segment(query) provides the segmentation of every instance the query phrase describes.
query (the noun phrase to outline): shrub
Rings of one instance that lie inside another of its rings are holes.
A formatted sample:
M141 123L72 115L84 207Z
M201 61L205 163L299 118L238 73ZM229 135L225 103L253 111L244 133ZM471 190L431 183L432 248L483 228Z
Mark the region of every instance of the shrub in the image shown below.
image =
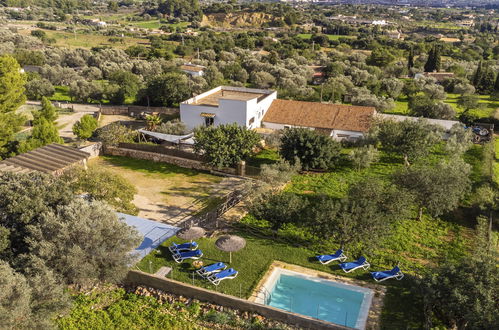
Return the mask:
M273 187L279 186L286 183L290 181L293 176L297 174L301 166L298 160L294 165L286 161L281 159L277 163L271 164L262 164L261 169L260 180L268 184Z
M357 169L358 170L370 167L371 164L379 159L379 152L374 146L370 145L368 146L363 146L355 149L350 152L349 157L352 162Z
M281 138L281 143L280 152L281 156L292 164L296 164L298 159L301 164L303 169L307 170L312 169L331 169L339 160L341 148L339 143L326 136L320 134L315 131L304 128L293 128L285 130Z
M270 222L273 230L278 231L284 224L289 223L298 222L298 220L304 218L303 214L309 202L304 197L292 193L284 192L286 193L275 194L269 193L261 195L261 196L253 201L250 206L250 213L259 219L264 219Z
M98 127L98 123L96 119L91 115L87 114L85 114L79 121L74 124L72 130L75 135L81 140L85 140L91 137L93 133L97 128Z
M252 155L254 149L260 140L260 136L252 130L249 130L236 124L230 124L226 125L221 125L217 127L202 127L195 130L194 135L195 142L194 146L195 152L203 152L209 164L218 168L232 166Z
M114 146L120 143L129 143L133 142L137 136L137 132L121 124L116 122L108 125L97 130L97 139L103 142L104 145Z
M164 134L178 135L182 135L186 133L187 129L184 123L177 119L164 123L162 123L157 127L156 128L156 132Z

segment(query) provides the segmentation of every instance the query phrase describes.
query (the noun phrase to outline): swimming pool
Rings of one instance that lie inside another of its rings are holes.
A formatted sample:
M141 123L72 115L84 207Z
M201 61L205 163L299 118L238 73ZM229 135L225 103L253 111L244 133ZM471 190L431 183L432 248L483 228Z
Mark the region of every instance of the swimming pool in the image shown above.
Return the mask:
M336 324L358 329L364 329L365 327L373 294L373 290L357 286L319 278L280 268L276 268L272 273L262 289L262 295L259 302L281 309L312 317Z

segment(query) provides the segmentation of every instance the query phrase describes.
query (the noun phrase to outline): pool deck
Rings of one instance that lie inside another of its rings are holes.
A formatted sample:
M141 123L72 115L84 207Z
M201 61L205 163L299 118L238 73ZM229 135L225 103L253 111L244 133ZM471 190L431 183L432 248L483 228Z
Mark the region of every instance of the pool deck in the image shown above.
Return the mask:
M355 279L343 277L320 271L278 261L274 261L270 266L266 273L259 282L255 289L248 300L254 302L256 302L260 295L259 294L276 268L280 268L323 279L330 280L346 284L359 286L370 289L374 291L366 325L366 329L379 329L381 312L382 312L383 302L386 291L384 286Z

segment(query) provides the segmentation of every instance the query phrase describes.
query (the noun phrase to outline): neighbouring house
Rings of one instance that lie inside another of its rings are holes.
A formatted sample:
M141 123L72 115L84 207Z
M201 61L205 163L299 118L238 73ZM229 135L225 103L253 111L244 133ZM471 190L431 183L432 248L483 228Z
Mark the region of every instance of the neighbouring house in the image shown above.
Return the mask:
M371 126L372 120L376 112L374 107L357 106L321 103L286 100L274 100L261 122L264 127L276 130L294 127L304 127L316 130L336 140L353 140L361 138L368 132Z
M200 65L190 64L192 63L188 63L183 65L179 68L183 71L193 77L199 76L203 76L204 74L204 69L205 71L206 67Z
M24 65L22 68L22 72L25 73L40 73L42 69L42 67L41 66L31 65Z
M456 23L458 26L467 27L472 27L474 24L474 20L470 19L471 20L464 20L456 22Z
M413 121L417 121L422 119L430 124L441 127L445 133L448 133L453 126L457 124L462 125L459 121L451 120L434 119L430 118L417 117L398 115L384 114L380 113L375 115L377 119L386 120L390 120L395 122L399 122L407 120Z
M251 129L260 127L262 119L271 105L271 104L277 97L277 92L270 90L223 86L218 87L185 101L180 104L180 118L189 130L199 126L217 126L223 124L229 124L236 123L241 126Z
M389 37L393 39L400 39L401 37L401 33L397 30L389 30L391 31L387 31L386 33L388 36Z
M91 154L82 151L78 149L57 144L50 144L19 155L0 161L0 172L26 173L38 171L55 175L60 175L69 167L80 165L86 167L87 161Z
M87 21L88 26L89 25L103 27L107 26L107 23L103 21L102 21L99 19L91 19Z
M423 73L416 73L414 77L416 79L417 79L425 77L430 77L435 78L438 83L440 83L447 79L455 77L453 72L425 72Z
M323 66L308 66L308 68L309 68L313 71L311 79L313 85L318 85L322 84L325 80L325 75L324 71L325 67Z

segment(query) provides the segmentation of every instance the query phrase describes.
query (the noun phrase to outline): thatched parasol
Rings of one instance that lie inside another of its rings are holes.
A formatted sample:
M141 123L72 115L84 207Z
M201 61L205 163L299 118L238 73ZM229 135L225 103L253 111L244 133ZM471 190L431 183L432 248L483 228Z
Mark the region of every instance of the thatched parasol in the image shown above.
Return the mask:
M236 252L240 250L245 247L246 243L245 239L241 237L233 235L224 235L217 239L215 243L216 247L221 250L227 252L229 252L230 257L230 261L229 261L231 264L231 254L232 252Z
M205 231L202 227L193 226L191 227L183 228L177 232L176 236L182 239L187 240L192 240L200 238L204 236L205 235Z

